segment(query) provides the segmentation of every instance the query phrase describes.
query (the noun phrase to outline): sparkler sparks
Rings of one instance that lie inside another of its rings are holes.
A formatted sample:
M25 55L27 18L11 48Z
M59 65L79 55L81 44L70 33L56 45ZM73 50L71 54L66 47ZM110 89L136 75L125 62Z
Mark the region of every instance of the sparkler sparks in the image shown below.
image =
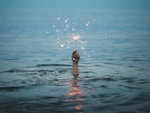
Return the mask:
M75 41L80 39L80 36L78 35L73 35L72 37L73 41L74 39Z
M78 35L72 35L72 39L74 40L74 49L76 49L76 41L80 39L80 36Z
M85 55L88 55L88 57L91 57L91 55L89 55L94 53L94 50L92 50L89 54L89 49L87 49L87 42L88 41L84 40L86 36L86 32L91 26L95 21L95 19L90 20L92 21L87 21L87 20L85 21L81 19L73 20L69 18L56 17L56 22L52 23L51 27L51 31L47 31L46 34L49 35L51 34L56 37L56 44L58 45L59 49L59 50L66 49L71 49L73 46L73 49L77 49L83 51L84 56Z

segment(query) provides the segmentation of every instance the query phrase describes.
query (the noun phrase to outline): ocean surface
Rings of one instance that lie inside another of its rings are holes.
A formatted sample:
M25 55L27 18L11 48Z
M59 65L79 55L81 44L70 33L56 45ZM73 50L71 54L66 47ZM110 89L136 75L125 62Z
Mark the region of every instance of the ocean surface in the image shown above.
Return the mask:
M8 9L1 9L0 12L0 113L80 113L150 113L150 33L150 12L146 10L102 10L94 9L92 10L84 9ZM80 55L79 68L79 76L75 78L72 74L72 67L71 54L74 49L77 49ZM80 39L75 41L71 38L75 35L80 37Z

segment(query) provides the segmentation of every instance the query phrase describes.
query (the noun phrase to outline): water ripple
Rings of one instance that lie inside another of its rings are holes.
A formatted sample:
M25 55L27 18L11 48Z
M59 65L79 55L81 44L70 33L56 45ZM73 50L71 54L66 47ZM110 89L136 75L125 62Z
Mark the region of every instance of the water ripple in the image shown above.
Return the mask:
M36 66L36 67L40 67L53 66L63 66L63 67L67 66L71 66L73 65L63 64L39 64L37 65Z
M11 86L7 87L0 87L0 91L14 91L24 88L24 86Z

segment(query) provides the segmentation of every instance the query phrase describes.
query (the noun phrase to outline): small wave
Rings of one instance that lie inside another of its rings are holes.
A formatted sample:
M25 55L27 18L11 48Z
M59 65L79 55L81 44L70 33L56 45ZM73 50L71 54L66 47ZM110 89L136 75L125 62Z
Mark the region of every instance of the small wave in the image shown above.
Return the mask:
M127 101L124 101L126 102L119 104L125 106L129 105L133 105L145 102L145 103L148 102L149 102L150 95L144 92L143 92L138 95L132 98Z
M136 83L139 84L145 84L149 82L145 79L141 79Z
M150 60L148 59L134 59L131 61L140 62L150 62Z
M120 84L119 86L122 86L128 89L140 89L142 88L130 86Z
M40 67L53 66L71 66L73 65L63 64L37 64L36 67Z
M117 79L109 77L102 77L100 78L94 78L89 80L92 81L107 81L112 82L117 81Z
M16 58L6 58L2 60L10 61L13 60L11 61L16 60L20 60Z
M120 77L120 80L122 80L128 83L133 83L137 80L135 78L131 77Z
M19 72L26 72L26 70L14 69L8 69L10 70L3 71L3 73L8 72L8 73Z
M9 73L22 72L22 73L27 72L44 72L42 73L49 72L54 72L54 70L49 70L45 69L39 70L38 69L34 70L22 69L10 69L8 70L0 72L3 73Z
M89 71L83 71L85 72L81 72L84 73L92 73Z
M0 91L13 91L18 90L22 88L24 88L24 86L11 86L7 87L0 87Z

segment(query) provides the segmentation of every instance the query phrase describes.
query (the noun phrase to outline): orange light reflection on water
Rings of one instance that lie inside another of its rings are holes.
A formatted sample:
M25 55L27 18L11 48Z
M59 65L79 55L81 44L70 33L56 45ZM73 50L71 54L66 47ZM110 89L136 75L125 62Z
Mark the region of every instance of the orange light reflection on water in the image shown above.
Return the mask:
M78 111L80 112L78 113L84 113L80 111L84 108L84 105L82 103L84 100L83 95L84 95L83 91L79 88L78 81L77 79L73 79L75 80L71 81L71 93L70 91L68 95L69 99L67 99L67 102L70 102L75 103L74 109Z
M69 97L70 96L82 95L82 93L78 87L77 86L73 86L72 89L73 90L69 93Z

